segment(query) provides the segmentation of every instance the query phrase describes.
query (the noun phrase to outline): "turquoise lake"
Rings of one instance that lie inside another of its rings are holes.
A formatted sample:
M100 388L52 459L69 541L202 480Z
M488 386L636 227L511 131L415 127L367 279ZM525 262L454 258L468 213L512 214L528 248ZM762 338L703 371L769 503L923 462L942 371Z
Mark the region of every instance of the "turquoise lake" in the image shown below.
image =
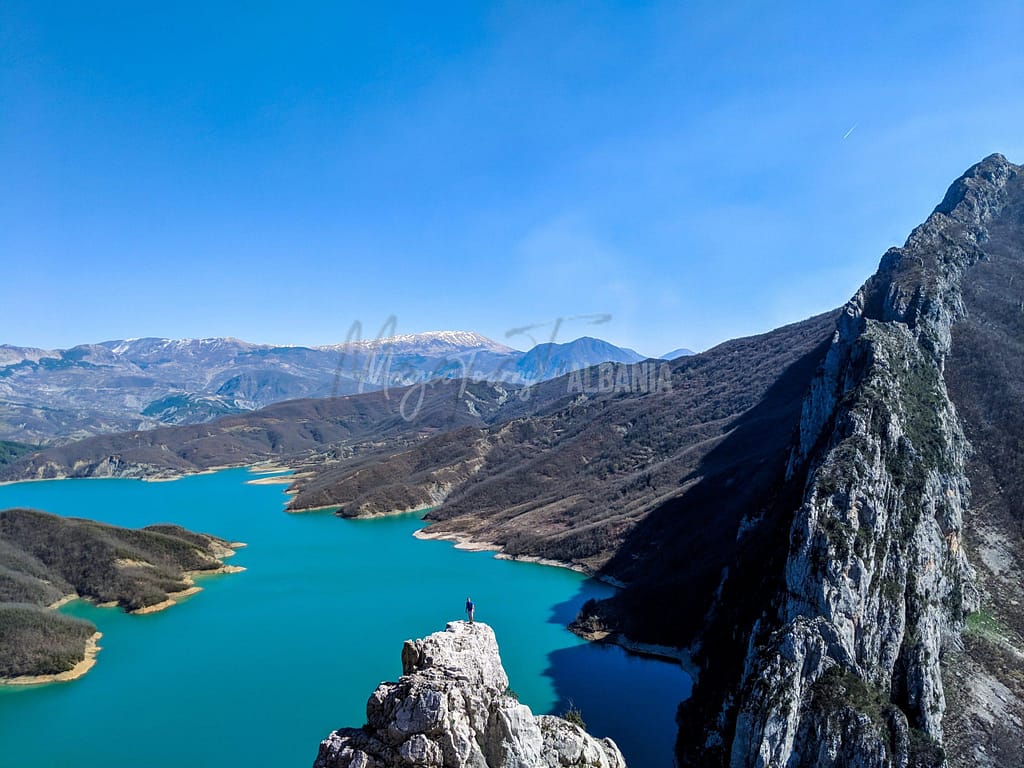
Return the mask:
M24 688L0 687L0 767L5 768L111 768L140 765L169 768L239 765L309 768L322 738L337 727L363 724L367 698L380 681L398 679L402 641L443 629L447 621L460 618L467 593L477 604L477 619L494 627L513 690L537 713L563 713L571 700L582 712L592 734L615 738L632 768L671 766L675 707L690 694L691 679L679 665L630 655L618 648L585 643L564 628L585 600L608 594L611 588L565 569L495 559L491 553L458 551L448 542L416 540L411 534L424 525L416 514L352 522L327 513L284 514L284 485L248 485L257 475L240 468L163 483L122 480L62 480L0 486L0 508L22 506L133 527L168 521L249 545L228 562L246 567L245 573L201 578L202 592L163 612L138 617L76 601L62 610L92 620L103 634L97 665L84 677L68 683Z

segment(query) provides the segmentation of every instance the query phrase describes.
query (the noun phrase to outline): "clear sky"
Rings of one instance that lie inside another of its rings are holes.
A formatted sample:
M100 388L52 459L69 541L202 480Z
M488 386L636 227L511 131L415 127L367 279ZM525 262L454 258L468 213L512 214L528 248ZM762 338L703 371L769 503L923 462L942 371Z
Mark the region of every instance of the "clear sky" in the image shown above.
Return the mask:
M356 319L370 335L393 313L399 332L467 328L522 348L530 344L507 330L582 315L611 314L609 322L565 321L558 340L593 334L652 355L680 346L702 349L730 337L763 331L842 304L875 268L881 253L927 216L956 175L992 151L1024 163L1024 7L1020 2L404 3L27 2L2 0L0 21L0 343L54 347L121 337L230 335L265 343L341 342Z

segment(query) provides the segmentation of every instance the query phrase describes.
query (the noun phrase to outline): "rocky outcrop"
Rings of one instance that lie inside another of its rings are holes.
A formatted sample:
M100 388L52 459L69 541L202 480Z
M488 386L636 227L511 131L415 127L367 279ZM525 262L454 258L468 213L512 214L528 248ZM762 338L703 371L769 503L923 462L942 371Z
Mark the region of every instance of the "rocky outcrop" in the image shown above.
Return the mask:
M971 498L966 466L971 451L942 376L955 322L962 316L961 279L983 255L988 225L1005 207L1007 183L1021 172L1000 156L991 156L959 179L929 219L914 231L903 248L888 251L877 274L852 298L839 320L834 341L804 403L798 443L789 462L789 481L804 483L803 502L792 521L783 593L775 616L767 616L754 628L741 684L730 761L733 768L780 766L923 766L944 764L942 720L946 705L940 660L947 648L956 646L967 612L977 604L971 569L962 546L963 517Z
M564 768L588 766L595 768L625 768L624 758L611 739L595 739L577 725L554 716L536 716L510 692L493 630L484 623L449 622L445 631L405 643L402 652L403 676L396 682L382 682L367 702L367 724L360 728L342 728L323 741L313 768L387 768L405 766L457 768Z

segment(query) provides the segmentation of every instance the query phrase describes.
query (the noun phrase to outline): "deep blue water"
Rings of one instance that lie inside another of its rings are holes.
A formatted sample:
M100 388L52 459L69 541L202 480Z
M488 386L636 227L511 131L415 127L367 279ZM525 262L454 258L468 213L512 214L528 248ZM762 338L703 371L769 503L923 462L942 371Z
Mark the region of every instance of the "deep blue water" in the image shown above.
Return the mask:
M141 765L157 768L245 765L305 768L312 763L319 741L334 728L364 723L366 699L381 680L398 678L402 641L442 629L447 621L460 618L467 593L477 604L477 619L494 627L513 690L536 712L563 713L570 701L580 708L592 734L614 737L633 768L671 765L675 707L689 694L691 679L678 665L629 655L619 648L584 643L564 627L586 599L608 594L610 588L566 569L494 559L490 553L459 551L446 542L416 540L411 534L424 525L415 514L355 522L325 513L285 514L283 486L246 484L255 475L239 468L162 484L128 480L68 480L0 486L0 508L24 506L135 527L166 521L249 544L230 562L247 567L246 573L202 578L203 591L166 611L138 617L76 601L62 610L91 619L104 634L96 667L78 681L30 688L0 688L0 768L104 768Z

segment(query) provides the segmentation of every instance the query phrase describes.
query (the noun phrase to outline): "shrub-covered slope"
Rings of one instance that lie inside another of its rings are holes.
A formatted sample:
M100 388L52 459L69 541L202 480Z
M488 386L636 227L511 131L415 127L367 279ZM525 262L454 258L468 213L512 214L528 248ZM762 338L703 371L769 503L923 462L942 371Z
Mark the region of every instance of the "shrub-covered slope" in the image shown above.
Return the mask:
M115 603L126 610L138 610L162 604L172 594L191 587L190 573L215 571L223 566L220 559L232 553L226 542L211 536L192 533L177 526L163 525L134 530L84 520L64 518L30 509L0 510L0 677L55 674L68 670L83 658L86 640L96 631L93 625L64 616L46 607L66 596L77 595L101 603Z

